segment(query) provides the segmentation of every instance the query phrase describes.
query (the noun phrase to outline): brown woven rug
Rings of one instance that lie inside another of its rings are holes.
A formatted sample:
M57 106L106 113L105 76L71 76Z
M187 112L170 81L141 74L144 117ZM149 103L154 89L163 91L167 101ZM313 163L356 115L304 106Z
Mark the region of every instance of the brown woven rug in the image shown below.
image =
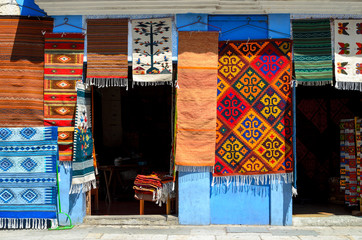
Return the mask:
M53 27L53 20L48 19L20 18L0 18L0 90L0 126L43 126L43 120L44 116L43 107L43 83L44 61L44 39L42 31L51 31Z
M128 19L87 19L87 38L88 42L87 49L87 85L94 85L99 87L128 86Z
M179 86L177 100L177 134L176 157L176 164L180 170L180 166L193 166L198 167L213 166L215 162L216 117L217 89L218 43L218 32L179 32L178 81Z

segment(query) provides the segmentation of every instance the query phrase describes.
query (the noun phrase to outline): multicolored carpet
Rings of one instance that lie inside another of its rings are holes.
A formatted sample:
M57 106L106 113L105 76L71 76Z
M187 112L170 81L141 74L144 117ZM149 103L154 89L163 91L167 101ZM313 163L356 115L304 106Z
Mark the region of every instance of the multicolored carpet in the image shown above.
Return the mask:
M141 86L148 85L171 84L172 80L172 18L161 18L159 19L142 19L132 20L132 33L133 41L132 45L133 51L133 66L132 64L133 80L134 84L141 85Z
M361 28L362 24L362 20L353 20L349 19L347 20L334 20L334 48L336 88L346 90L357 90L362 91L362 64L361 66L362 58L362 38L361 40L362 33Z
M42 31L51 31L53 27L53 19L23 18L12 17L10 18L0 18L0 73L0 126L10 127L17 126L43 126L44 113L43 108L43 83L44 61L44 39Z
M74 148L72 168L73 170L72 183L70 193L75 193L86 192L96 187L96 181L94 169L93 158L93 145L91 117L91 94L89 90L85 86L82 82L77 82L77 100L76 119L76 123L74 135Z
M57 195L56 186L56 165L58 153L57 138L57 127L28 127L24 128L0 128L0 228L47 228L47 220L57 220L57 206L56 199Z
M217 177L233 175L238 183L252 182L254 178L257 183L283 179L288 182L292 181L293 164L291 139L292 135L291 94L290 82L291 78L291 40L282 39L270 41L251 41L247 42L233 41L219 43L219 59L217 117L216 157L214 181L222 181L226 179Z
M94 85L100 87L128 87L128 19L87 19L87 39L88 43L87 48L87 85Z
M177 168L181 171L193 170L202 171L202 170L211 172L215 162L215 133L216 111L217 66L218 62L218 32L179 32L178 81L179 88L177 94L177 123L176 160ZM199 168L188 168L190 166Z
M333 83L332 47L331 46L331 28L329 19L310 19L306 20L292 20L293 40L293 53L296 79L298 83L302 85L317 86L331 84Z

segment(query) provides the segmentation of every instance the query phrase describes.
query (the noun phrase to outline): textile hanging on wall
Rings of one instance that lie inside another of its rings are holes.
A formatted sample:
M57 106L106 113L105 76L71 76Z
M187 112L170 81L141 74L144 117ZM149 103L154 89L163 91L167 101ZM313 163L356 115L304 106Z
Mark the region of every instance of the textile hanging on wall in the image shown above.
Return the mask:
M332 46L331 48L331 28L329 19L322 19L320 20L293 20L292 24L293 34L293 43L294 59L296 80L298 84L312 86L319 86L333 83Z
M133 62L132 67L133 79L133 83L139 85L148 85L171 84L172 82L172 26L172 18L161 18L159 19L146 19L132 20L132 36L133 40L132 49Z
M87 19L87 75L86 84L101 87L128 87L128 19Z
M188 168L181 168L185 166L202 167L208 167L210 172L215 162L215 133L216 111L217 68L218 64L218 32L179 32L179 37L178 74L177 111L176 163L178 170L184 171ZM201 170L194 168L195 171Z
M8 127L15 126L43 126L44 111L43 110L43 83L44 61L44 39L42 31L51 31L53 27L53 21L49 19L18 18L14 17L8 19L4 18L0 19L0 90L0 126L4 126Z
M287 182L292 182L293 161L292 154L292 134L291 91L290 83L291 79L291 40L282 39L270 41L253 41L245 42L237 41L219 42L219 60L217 104L216 160L215 164L213 185L221 183L230 183L230 178L234 178L236 186L253 181L257 184L283 179Z
M93 159L93 142L91 125L91 92L85 86L82 82L77 82L77 99L76 120L74 136L74 148L72 168L73 168L72 185L69 193L75 193L86 192L96 187L96 182L94 170Z
M358 206L357 197L358 197L357 188L357 172L356 149L356 145L355 138L356 136L355 119L342 119L340 125L341 133L341 188L345 190L345 203L349 206ZM345 143L342 143L343 139Z
M76 103L76 82L82 80L83 68L84 42L84 34L77 34L47 33L45 36L45 43L44 90L44 125L57 126L74 126L75 111Z
M362 20L334 20L334 27L335 28L334 35L334 46L335 66L336 88L346 90L357 90L362 91L362 24Z
M57 206L56 199L57 195L56 186L56 171L58 151L57 140L57 127L28 127L24 128L0 128L0 228L47 228L46 220L51 220L55 221L57 218Z

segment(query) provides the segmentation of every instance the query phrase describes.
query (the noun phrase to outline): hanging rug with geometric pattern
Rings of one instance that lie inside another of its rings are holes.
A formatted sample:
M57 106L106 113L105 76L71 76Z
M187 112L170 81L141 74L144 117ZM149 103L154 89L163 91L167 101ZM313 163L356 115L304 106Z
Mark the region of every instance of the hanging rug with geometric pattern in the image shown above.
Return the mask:
M286 39L276 40L251 41L247 42L237 41L219 42L219 57L217 99L216 158L214 172L213 185L231 181L239 186L253 181L257 184L283 179L287 182L292 182L293 161L292 154L292 134L291 89L290 85L291 77L291 41Z

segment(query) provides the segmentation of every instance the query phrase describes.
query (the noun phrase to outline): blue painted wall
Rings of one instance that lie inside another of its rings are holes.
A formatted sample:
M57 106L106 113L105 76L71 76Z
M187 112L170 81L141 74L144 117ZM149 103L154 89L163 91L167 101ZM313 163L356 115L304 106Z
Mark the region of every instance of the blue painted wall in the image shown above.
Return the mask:
M16 0L16 1L20 6L20 14L23 16L46 16L46 13L41 9L40 9L38 5L34 3L34 0Z

